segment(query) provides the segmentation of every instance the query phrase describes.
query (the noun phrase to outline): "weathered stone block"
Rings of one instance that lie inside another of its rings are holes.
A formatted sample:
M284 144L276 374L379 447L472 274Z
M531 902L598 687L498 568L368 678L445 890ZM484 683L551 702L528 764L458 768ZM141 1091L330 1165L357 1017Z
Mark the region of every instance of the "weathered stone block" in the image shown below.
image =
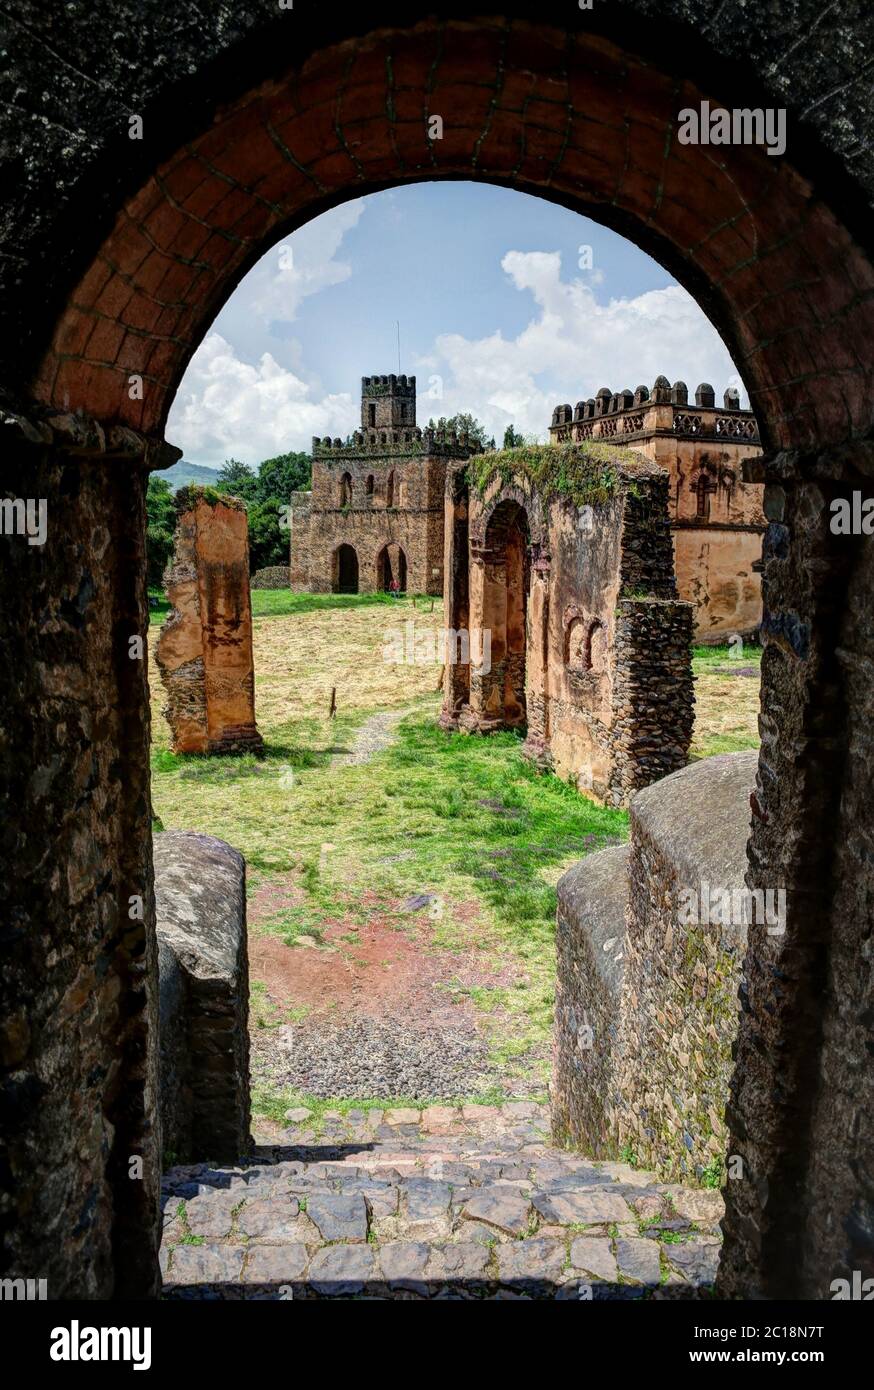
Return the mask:
M173 1152L177 1161L235 1161L248 1146L250 1115L248 1016L248 963L246 925L245 862L239 852L218 839L194 832L172 831L156 835L154 845L156 914L159 946L159 986L161 1058L159 1091L164 1150Z
M691 765L641 791L631 804L631 844L592 855L563 877L558 887L558 978L555 1041L554 1129L557 1139L566 1139L607 1160L630 1148L639 1162L670 1177L695 1178L726 1149L725 1111L739 1011L737 996L748 930L764 933L771 928L745 890L751 794L759 755L750 752L713 757Z

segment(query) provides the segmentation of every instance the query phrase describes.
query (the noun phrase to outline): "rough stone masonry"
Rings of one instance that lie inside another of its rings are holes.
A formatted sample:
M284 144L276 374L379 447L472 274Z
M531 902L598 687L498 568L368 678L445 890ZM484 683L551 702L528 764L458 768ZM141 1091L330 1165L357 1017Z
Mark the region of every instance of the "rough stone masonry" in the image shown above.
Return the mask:
M168 697L164 712L172 731L172 746L175 753L232 753L262 750L263 742L255 724L251 602L249 584L248 531L245 505L238 499L191 486L176 493L177 521L173 558L166 574L166 588L173 610L162 628L155 656Z

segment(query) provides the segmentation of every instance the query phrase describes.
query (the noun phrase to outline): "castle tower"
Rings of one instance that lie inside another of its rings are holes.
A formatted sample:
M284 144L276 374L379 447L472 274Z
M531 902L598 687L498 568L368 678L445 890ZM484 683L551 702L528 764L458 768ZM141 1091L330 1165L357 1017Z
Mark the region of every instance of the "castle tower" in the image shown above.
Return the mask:
M361 428L366 433L375 430L385 430L399 427L410 429L416 426L416 377L391 375L362 376L361 403Z

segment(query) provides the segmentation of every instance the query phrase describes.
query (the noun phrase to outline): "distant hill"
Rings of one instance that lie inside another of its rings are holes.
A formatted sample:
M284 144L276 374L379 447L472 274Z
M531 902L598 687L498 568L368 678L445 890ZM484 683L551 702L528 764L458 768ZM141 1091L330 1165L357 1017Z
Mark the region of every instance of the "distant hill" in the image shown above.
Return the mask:
M219 476L220 471L206 466L194 464L181 460L169 468L153 475L167 480L174 492L181 487L192 483L207 486L214 486Z

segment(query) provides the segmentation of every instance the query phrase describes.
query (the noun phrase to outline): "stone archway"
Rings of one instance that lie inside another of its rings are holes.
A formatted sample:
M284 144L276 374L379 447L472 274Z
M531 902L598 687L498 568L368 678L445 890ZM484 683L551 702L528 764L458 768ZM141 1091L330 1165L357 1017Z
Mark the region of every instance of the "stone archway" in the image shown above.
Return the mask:
M238 278L272 243L325 208L363 192L424 178L479 177L551 198L623 230L677 275L707 309L741 366L770 461L760 464L771 530L765 540L763 742L750 845L751 885L789 887L791 931L751 949L731 1114L733 1151L743 1153L750 1180L730 1184L721 1282L724 1293L795 1296L866 1245L858 1159L871 1146L870 1003L859 965L873 901L866 731L873 720L870 552L832 536L826 506L837 491L864 487L871 472L873 263L865 221L863 159L844 165L828 103L853 117L864 100L839 46L849 14L830 11L834 66L806 61L805 35L786 32L780 13L736 16L733 25L714 25L711 5L670 0L649 23L650 6L596 7L595 15L544 5L538 24L516 18L517 7L456 16L413 5L363 34L363 20L262 19L254 6L240 6L239 25L204 20L202 9L185 3L162 46L132 6L115 14L136 50L113 65L111 41L84 19L69 40L84 64L98 50L114 74L117 119L106 117L107 86L58 82L46 98L55 114L31 136L12 124L9 147L21 153L22 196L11 212L3 360L8 486L63 514L63 539L38 554L13 548L1 578L3 640L23 657L11 667L2 703L10 731L7 747L25 748L34 723L39 775L13 752L5 769L11 854L17 875L4 888L12 918L63 947L44 959L23 930L10 950L12 1065L34 1084L19 1093L10 1170L16 1219L11 1258L19 1248L44 1253L54 1286L102 1296L153 1292L157 1285L154 1180L131 1185L125 1155L142 1154L157 1169L154 1116L148 1110L154 1056L154 908L148 795L148 684L119 636L145 629L144 482L172 454L161 437L169 405L187 361ZM756 145L716 148L678 145L679 108L722 103L788 107L801 137L778 159ZM77 1230L78 1212L91 1210L91 1255L87 1271L75 1241L57 1244L39 1196L50 1169L65 1213L50 1213ZM127 140L128 111L145 110L148 140ZM789 87L768 87L767 66L779 56ZM39 1080L61 1047L63 1081ZM143 918L124 916L130 896L144 902ZM46 61L32 34L34 76Z
M403 548L396 542L388 542L379 550L376 561L376 582L377 592L392 592L393 581L397 581L396 592L405 593L407 588L407 561Z
M333 593L346 594L357 594L359 590L359 568L358 557L354 547L347 543L343 543L337 547L332 556L331 577L331 588Z

